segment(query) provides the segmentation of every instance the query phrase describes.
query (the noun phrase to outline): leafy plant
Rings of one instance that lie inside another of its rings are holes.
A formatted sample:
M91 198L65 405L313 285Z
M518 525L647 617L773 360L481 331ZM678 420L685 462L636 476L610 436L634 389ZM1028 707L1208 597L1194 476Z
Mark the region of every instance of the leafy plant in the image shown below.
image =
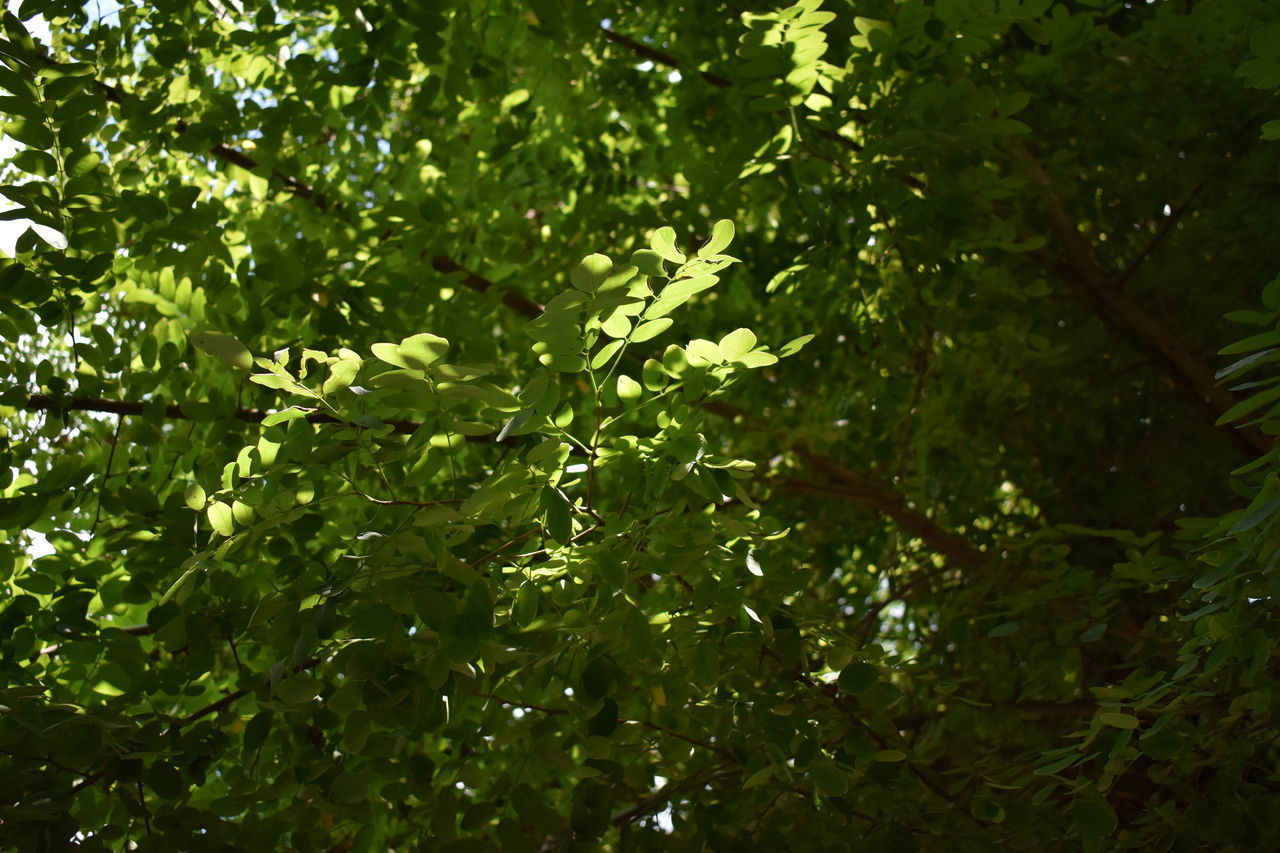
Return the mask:
M472 2L97 4L30 0L4 15L0 75L11 251L0 262L0 847L18 850L712 850L1269 849L1277 844L1276 602L1280 506L1280 290L1273 157L1277 6L1260 0L1124 4L1087 0L803 1L743 11L724 5Z

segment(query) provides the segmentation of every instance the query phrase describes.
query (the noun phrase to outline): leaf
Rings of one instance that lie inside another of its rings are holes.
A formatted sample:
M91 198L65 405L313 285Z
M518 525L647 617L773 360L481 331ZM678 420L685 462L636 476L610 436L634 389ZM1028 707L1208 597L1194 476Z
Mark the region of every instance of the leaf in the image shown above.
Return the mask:
M620 374L617 378L616 384L618 397L622 402L630 404L639 399L642 394L643 390L640 384L624 374Z
M548 487L541 490L541 503L546 515L546 533L553 540L561 544L567 543L572 536L571 506L559 490Z
M625 338L632 330L632 323L631 319L620 311L615 311L610 318L603 323L601 328L604 333L614 338Z
M797 338L787 343L779 350L778 355L780 358L787 357L796 353L815 337L809 334Z
M661 391L668 383L668 376L661 362L651 358L644 362L642 370L642 383L649 391Z
M253 357L249 350L234 337L228 334L207 330L192 332L189 336L192 344L206 353L212 355L233 366L246 370L253 368Z
M189 508L198 511L204 509L207 500L205 490L197 483L189 483L184 490L184 501Z
M608 277L613 268L613 262L606 256L598 253L590 255L583 259L570 275L571 283L578 289L589 292L595 291Z
M773 765L768 765L751 774L743 784L743 789L748 790L762 786L775 776L777 772L777 768Z
M323 684L319 679L306 674L300 673L285 678L276 685L275 694L284 702L288 704L302 704L310 702L318 696L323 688Z
M757 339L754 333L745 328L740 328L724 336L720 341L718 347L725 360L734 361L749 353L755 346Z
M683 301L695 294L711 288L718 283L718 277L714 275L702 275L677 280L670 283L664 288L661 294L661 302L667 302L673 300Z
M450 343L444 338L428 333L421 333L403 339L398 346L398 353L404 363L399 366L420 369L425 369L439 360L447 351Z
M647 341L657 336L668 329L673 325L673 320L669 318L660 318L645 322L638 326L632 334L631 340L638 343Z
M717 345L710 341L702 339L695 339L685 348L690 364L696 366L703 366L723 363L724 359Z
M212 528L221 535L230 536L234 533L235 525L232 508L226 504L215 500L206 508L206 514Z
M1073 803L1071 811L1073 821L1081 835L1090 838L1100 838L1109 836L1116 828L1118 824L1116 814L1107 803L1089 799L1078 799Z
M831 797L838 797L844 795L848 790L848 780L846 774L842 772L834 761L824 757L819 757L810 764L808 771L818 792L824 796Z
M1280 385L1276 385L1262 392L1244 398L1231 407L1217 419L1216 424L1221 426L1240 419L1267 404L1280 399Z
M1014 621L1010 621L997 625L988 631L986 636L990 638L996 638L1009 635L1017 631L1020 626L1018 622Z
M733 222L727 219L723 219L716 222L713 226L711 239L697 252L697 257L703 258L720 254L726 248L731 244L735 233L735 227Z
M837 688L844 693L854 695L864 692L877 683L879 678L879 670L873 665L862 662L856 662L844 667L837 679Z
M675 232L670 226L663 226L655 231L651 239L651 248L663 259L681 264L686 261L686 256L675 247Z
M1228 532L1228 535L1234 536L1246 532L1273 515L1280 509L1280 498L1274 498L1250 509L1240 520L1235 523Z
M1126 730L1133 730L1139 727L1139 718L1127 714L1115 712L1106 712L1098 715L1098 720L1105 725Z
M770 353L759 351L754 351L735 359L733 363L748 368L755 368L767 366L778 363L778 358Z
M1048 765L1038 768L1033 771L1033 775L1039 776L1054 775L1065 769L1076 762L1080 757L1078 754L1072 753Z
M657 252L647 249L641 249L633 253L630 261L638 270L643 275L659 277L665 277L666 273L663 263L662 255Z
M746 558L746 568L751 574L762 577L764 574L760 565L754 554L754 550L748 550Z

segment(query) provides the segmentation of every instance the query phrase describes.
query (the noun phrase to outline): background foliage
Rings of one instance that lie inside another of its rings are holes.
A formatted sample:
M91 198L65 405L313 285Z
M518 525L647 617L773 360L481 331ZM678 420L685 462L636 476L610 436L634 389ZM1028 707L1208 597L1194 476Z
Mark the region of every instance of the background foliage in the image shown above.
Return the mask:
M803 0L789 7L493 0L87 4L36 0L5 16L0 55L10 221L30 223L0 271L0 399L5 415L0 482L0 843L13 850L709 850L1264 849L1278 845L1276 603L1279 593L1280 246L1276 203L1280 10L1267 0Z

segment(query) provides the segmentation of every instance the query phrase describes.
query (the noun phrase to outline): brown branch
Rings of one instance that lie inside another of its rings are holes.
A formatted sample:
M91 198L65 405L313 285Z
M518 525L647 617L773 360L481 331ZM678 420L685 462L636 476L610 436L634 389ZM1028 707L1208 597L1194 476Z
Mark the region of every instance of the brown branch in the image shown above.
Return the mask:
M242 151L224 143L218 143L209 148L209 153L217 159L255 173L266 173L270 178L280 182L286 192L311 203L321 211L327 213L333 210L327 197L310 184L274 168L267 169L256 159ZM483 293L496 286L492 281L465 268L452 259L445 256L438 256L432 259L432 267L443 274L463 272L462 284L472 290ZM531 318L539 315L543 309L538 304L507 288L502 288L504 304ZM97 87L107 100L118 105L124 104L127 94L116 86L99 82ZM178 120L175 125L175 133L182 134L190 130L190 124L184 120Z
M943 555L952 564L970 571L981 569L991 558L953 533L946 530L920 511L910 506L904 496L881 487L864 475L846 470L830 457L810 451L802 444L798 444L792 449L816 471L824 472L830 479L826 482L812 482L797 480L786 480L787 486L797 491L843 498L857 502L876 510L890 519L908 534L923 541L933 552Z
M108 625L98 625L100 630L106 628L118 630L124 633L137 636L148 635L155 631L151 626L144 624L119 627ZM58 654L63 643L55 643L44 647L32 653L28 660L33 663L41 656Z
M656 64L678 70L681 64L677 58L619 33L611 28L601 28L606 40L624 47ZM707 71L698 71L704 81L721 88L731 88L734 84L729 80Z
M1199 407L1216 420L1236 403L1235 394L1216 383L1213 373L1194 350L1171 329L1117 289L1099 267L1077 223L1067 211L1046 170L1025 146L1019 145L1016 149L1029 165L1032 180L1043 188L1048 205L1051 225L1062 247L1064 260L1060 268L1066 281L1105 323L1130 338L1160 361L1173 380ZM1254 427L1234 428L1228 425L1222 428L1248 453L1267 453L1274 443Z
M727 749L704 740L677 732L649 721L618 720L620 725L639 725L716 753L730 761L736 763L738 759L732 752ZM569 714L567 709L548 707L526 702L511 700L492 693L475 693L474 695L493 700L504 706L519 708L557 716Z
M462 267L446 256L434 256L431 261L433 269L443 274L462 272L461 282L468 288L481 294L496 286L492 281ZM529 319L539 317L543 310L542 306L512 290L503 287L501 302Z
M934 548L934 543L947 544L948 535L922 515L908 508L901 496L866 489L844 495L877 508L893 508L891 517ZM142 404L133 402L77 399L67 406L54 406L49 398L36 394L26 406L31 409L69 408L137 415L142 414ZM491 281L466 269L447 256L434 256L431 261L433 269L443 274L462 272L461 284L482 294L497 285ZM679 68L678 59L609 29L603 29L604 35L611 41L668 67ZM280 180L290 193L311 202L324 212L329 210L327 199L310 186L272 169L272 176ZM210 150L214 157L252 171L260 169L260 164L246 153L219 143ZM542 306L505 287L501 302L524 316L532 318L541 315ZM723 417L733 418L742 411L726 403L710 402L704 407ZM236 408L233 417L250 422L260 422L269 413L258 410ZM856 152L863 150L859 144L832 131L820 130L819 134L836 141ZM974 550L960 542L961 547L950 549L952 553L967 560L960 565L975 566ZM411 434L419 425L411 421L386 421L399 434ZM123 102L126 94L117 88L100 83L107 98L118 104ZM733 86L733 82L708 72L699 72L705 80L724 89ZM187 418L178 405L168 405L165 410L166 418ZM316 423L339 422L329 416L312 412L306 420ZM906 182L917 189L924 188L924 183L908 176ZM467 436L469 441L484 441L485 437ZM178 122L178 133L186 130L186 123Z
M674 731L649 721L639 723L647 728L657 731L695 746L712 751L733 762L737 762L737 757L729 750L706 741Z
M1192 203L1203 189L1206 183L1203 179L1191 191L1177 207L1173 209L1157 232L1148 243L1128 265L1115 282L1113 286L1118 289L1123 288L1133 277L1154 252L1174 229L1183 216L1191 209Z
M140 416L147 413L148 404L143 402L114 400L98 398L71 398L56 400L44 394L36 394L31 396L23 408L34 411L86 411L119 415ZM229 413L230 417L249 423L259 423L275 412L246 408L236 408ZM391 419L383 421L398 434L412 434L421 424L412 421ZM163 409L165 418L172 419L191 420L191 416L184 412L180 404L168 404ZM310 423L341 424L346 422L326 414L313 412L306 415L305 419Z
M705 777L697 775L688 779L669 783L652 795L614 815L611 819L612 826L622 826L642 818L661 808L672 800L676 794L685 789L701 787L719 779L739 773L737 766L722 766L715 769Z
M636 54L650 60L656 64L675 69L680 68L681 62L678 58L608 28L601 28L605 38L611 42L627 48ZM864 146L828 128L814 128L815 132L824 138L837 143L856 154L864 151ZM731 80L706 71L699 71L700 76L707 82L719 88L734 88L736 84ZM847 176L852 178L852 172L837 161L819 153L806 144L805 149L813 156L826 162ZM910 175L902 176L903 182L914 189L922 190L927 187L924 182ZM860 112L852 112L851 117L854 122L866 125L869 121L869 117Z

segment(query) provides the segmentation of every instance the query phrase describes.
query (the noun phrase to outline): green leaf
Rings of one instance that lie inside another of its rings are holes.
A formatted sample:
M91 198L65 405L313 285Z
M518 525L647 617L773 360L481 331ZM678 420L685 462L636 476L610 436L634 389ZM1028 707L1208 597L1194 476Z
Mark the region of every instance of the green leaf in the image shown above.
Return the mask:
M1280 385L1276 385L1264 391L1244 398L1231 407L1217 419L1216 424L1220 426L1236 421L1266 405L1280 399Z
M814 338L814 335L810 334L796 338L784 345L778 352L778 357L787 357L796 353Z
M808 771L818 792L824 796L831 797L838 797L844 795L848 790L848 779L846 774L840 769L836 763L825 757L816 758L810 765Z
M759 351L753 351L734 360L734 364L740 365L747 368L757 368L771 365L778 362L778 358L770 353Z
M1139 727L1139 718L1127 714L1115 712L1106 712L1098 714L1098 720L1105 725L1126 730L1133 730Z
M717 255L730 245L733 239L735 231L734 223L726 218L716 222L713 226L712 235L706 244L698 251L697 256L701 258Z
M164 799L178 799L186 792L187 786L180 772L177 768L165 761L155 761L146 772L146 785L158 796Z
M227 334L209 330L191 332L189 338L192 344L206 353L212 355L233 366L246 370L253 368L253 357L249 350L234 337Z
M619 399L625 403L632 403L639 399L643 390L640 384L624 374L620 374L617 378L617 391Z
M624 344L625 340L614 340L607 343L603 346L593 355L590 366L592 370L598 370L608 363Z
M645 360L642 370L642 382L645 388L651 391L661 391L668 383L668 376L661 362L651 358Z
M864 692L877 683L879 678L879 670L873 665L861 662L856 662L844 667L837 679L837 688L844 693L854 695Z
M657 252L647 249L641 249L633 253L631 257L631 264L635 266L641 274L649 276L665 277L666 273L663 263L663 256Z
M1080 759L1079 755L1072 753L1055 761L1048 765L1038 768L1033 771L1033 775L1040 776L1055 775L1073 764Z
M670 226L663 226L655 231L651 239L651 246L654 252L664 259L676 263L681 264L685 262L686 258L675 246L675 232Z
M1073 821L1079 833L1083 836L1091 838L1101 838L1109 836L1116 829L1118 822L1115 813L1107 803L1090 799L1077 799L1072 805L1071 811Z
M602 331L611 337L620 339L628 336L632 330L632 323L631 318L619 311L615 311L601 326Z
M699 366L712 365L723 363L724 358L717 344L707 340L695 339L686 347L686 351L690 365Z
M206 508L206 514L212 528L221 535L230 536L234 533L235 525L233 512L230 506L218 501L214 501Z
M688 278L679 279L668 284L661 293L661 301L666 302L673 300L686 300L693 295L708 289L718 283L718 277L714 275L701 275Z
M986 636L990 638L996 638L1009 635L1019 630L1020 624L1015 621L1009 621L997 625L988 631Z
M199 511L204 509L207 501L205 490L198 483L189 483L184 490L184 501L189 508Z
M275 692L280 700L288 704L300 704L309 703L319 695L323 688L323 682L312 676L303 673L299 673L285 678L276 685Z
M403 362L399 366L417 369L425 369L441 359L449 348L449 342L444 338L428 333L421 333L403 339L397 347L398 354Z
M726 360L733 361L737 360L748 353L754 348L757 341L755 334L748 329L740 328L724 336L718 344L720 352Z
M632 334L631 338L632 342L640 343L650 340L670 328L673 324L673 320L669 318L660 318L645 322L639 325Z
M748 790L759 787L765 784L777 774L776 766L768 765L751 774L743 784L743 790Z
M583 259L570 275L573 286L583 291L594 292L608 277L613 268L612 262L607 256L600 254L592 254Z
M548 487L541 490L541 504L546 514L546 533L553 540L561 544L567 543L572 536L571 506L559 490Z

